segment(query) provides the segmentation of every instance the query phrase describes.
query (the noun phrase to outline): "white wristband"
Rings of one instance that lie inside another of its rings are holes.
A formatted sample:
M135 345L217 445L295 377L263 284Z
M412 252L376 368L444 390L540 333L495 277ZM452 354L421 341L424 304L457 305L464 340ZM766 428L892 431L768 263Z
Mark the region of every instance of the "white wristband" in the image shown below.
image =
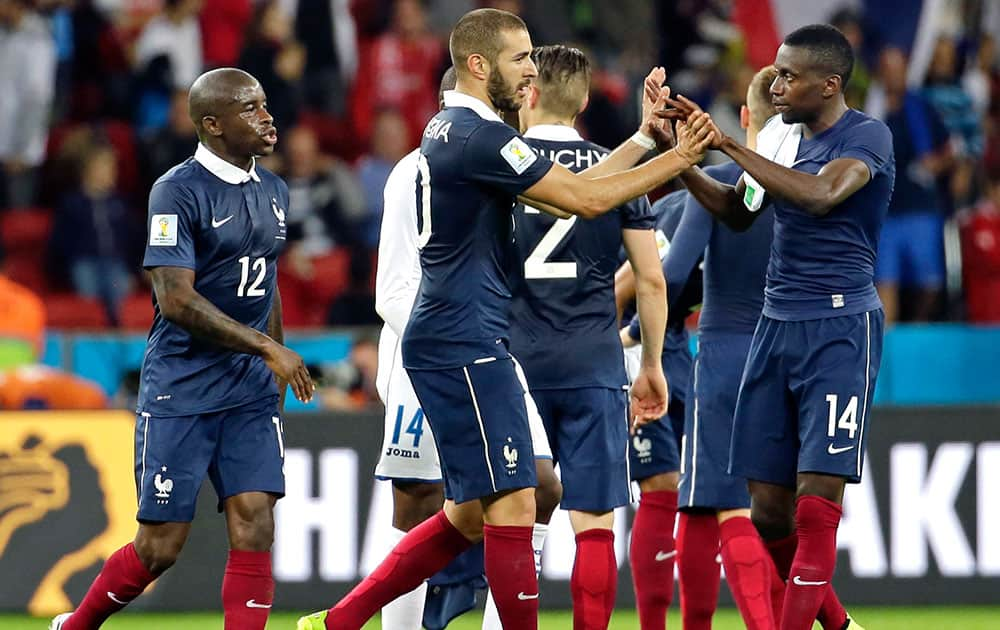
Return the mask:
M650 137L640 130L635 133L630 139L633 142L648 151L653 151L657 149L657 145L653 138Z

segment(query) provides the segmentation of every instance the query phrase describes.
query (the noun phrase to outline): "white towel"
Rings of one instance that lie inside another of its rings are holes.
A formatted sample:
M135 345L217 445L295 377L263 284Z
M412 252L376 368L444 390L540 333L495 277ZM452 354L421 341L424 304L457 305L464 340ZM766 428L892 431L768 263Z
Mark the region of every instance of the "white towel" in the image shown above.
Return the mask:
M783 166L790 167L795 162L801 137L801 123L787 124L783 122L780 115L775 115L769 119L762 130L758 133L756 150L760 155ZM749 211L756 212L760 210L766 192L759 182L748 173L744 171L743 178L747 188L742 201Z

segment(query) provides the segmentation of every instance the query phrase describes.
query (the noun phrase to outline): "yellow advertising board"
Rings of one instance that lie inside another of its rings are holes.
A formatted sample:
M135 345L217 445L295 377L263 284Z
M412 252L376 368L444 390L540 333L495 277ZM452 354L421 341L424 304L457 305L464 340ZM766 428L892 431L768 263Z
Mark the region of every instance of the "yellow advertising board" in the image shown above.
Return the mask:
M31 614L46 615L72 609L73 605L65 589L76 576L91 577L111 553L134 537L136 504L134 477L133 441L134 415L124 411L64 412L38 412L6 412L0 415L0 574L5 584L0 593L0 607L27 609Z

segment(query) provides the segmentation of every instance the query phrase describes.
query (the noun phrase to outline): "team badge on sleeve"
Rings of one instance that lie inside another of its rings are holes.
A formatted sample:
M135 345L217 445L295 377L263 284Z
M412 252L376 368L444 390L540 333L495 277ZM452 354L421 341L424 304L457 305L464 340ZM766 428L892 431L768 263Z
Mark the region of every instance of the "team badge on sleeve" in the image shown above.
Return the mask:
M149 246L177 246L177 220L178 218L176 214L153 214L151 221Z
M522 140L518 137L514 137L500 149L500 154L519 176L536 161L537 157L536 153Z
M655 232L655 238L660 260L665 259L669 251L670 245L670 241L661 229L657 229Z

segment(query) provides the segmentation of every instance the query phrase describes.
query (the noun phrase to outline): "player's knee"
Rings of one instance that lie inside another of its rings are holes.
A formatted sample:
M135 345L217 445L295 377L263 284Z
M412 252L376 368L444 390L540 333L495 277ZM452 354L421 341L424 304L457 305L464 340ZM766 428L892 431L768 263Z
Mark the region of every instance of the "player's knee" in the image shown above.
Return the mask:
M274 537L274 523L271 509L263 508L252 511L229 515L228 528L231 548L246 551L266 551L271 548Z
M563 488L550 463L548 466L538 466L538 485L535 491L536 514L535 518L536 522L548 523L562 498Z
M794 512L787 509L782 505L762 503L754 503L751 510L751 519L757 530L765 540L774 540L784 538L791 535L794 531Z
M160 575L174 564L184 544L184 539L167 536L140 536L135 537L134 545L137 556L148 571L154 575Z
M434 515L441 510L444 500L443 485L439 483L401 483L393 481L393 487L394 509L393 526L402 531L408 531Z

